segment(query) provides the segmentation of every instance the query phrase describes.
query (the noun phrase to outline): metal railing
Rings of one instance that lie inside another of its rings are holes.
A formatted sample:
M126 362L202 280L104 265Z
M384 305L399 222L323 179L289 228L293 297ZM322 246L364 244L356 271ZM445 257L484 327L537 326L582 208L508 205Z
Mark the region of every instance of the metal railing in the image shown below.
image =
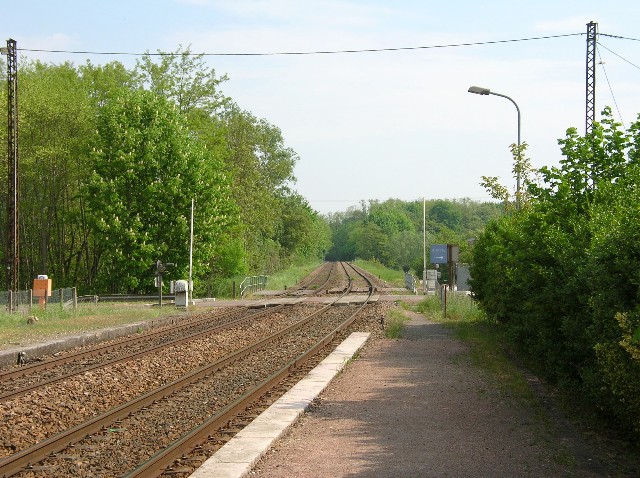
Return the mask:
M20 310L29 310L35 305L47 306L51 304L58 304L64 308L77 308L77 291L75 287L67 288L55 289L51 291L51 295L47 297L43 297L41 302L39 297L33 295L33 289L18 291L0 291L0 306L4 306L8 311L13 312Z
M407 289L411 291L415 294L417 294L417 282L415 278L412 274L408 273L405 273L405 285Z
M257 291L263 290L266 288L267 280L267 276L263 275L253 276L247 277L241 282L240 287L240 297L243 297L247 294L253 293Z

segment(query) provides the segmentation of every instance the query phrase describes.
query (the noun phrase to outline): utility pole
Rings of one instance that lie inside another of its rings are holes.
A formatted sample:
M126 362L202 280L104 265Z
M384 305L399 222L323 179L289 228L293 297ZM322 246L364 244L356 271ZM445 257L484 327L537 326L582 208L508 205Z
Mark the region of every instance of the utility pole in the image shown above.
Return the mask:
M586 68L586 117L585 134L590 134L593 128L593 124L595 120L595 96L596 74L596 51L597 29L597 23L592 21L587 24L587 39Z
M426 296L427 292L427 274L426 269L427 265L426 260L426 200L423 196L423 291Z
M19 259L18 236L18 128L17 68L17 49L15 40L8 39L6 48L2 48L2 53L7 55L8 112L8 163L7 176L8 180L7 213L7 238L6 261L7 267L7 290L18 292L18 273ZM13 304L10 304L10 310L13 310Z

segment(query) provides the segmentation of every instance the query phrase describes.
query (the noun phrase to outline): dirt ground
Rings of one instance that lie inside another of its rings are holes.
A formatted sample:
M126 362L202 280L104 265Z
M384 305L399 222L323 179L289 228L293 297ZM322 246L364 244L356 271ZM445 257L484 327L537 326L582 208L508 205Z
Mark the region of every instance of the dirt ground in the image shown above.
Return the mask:
M562 438L552 417L524 407L495 389L488 377L468 362L466 346L454 338L440 325L428 322L419 314L412 314L401 340L380 339L368 344L342 374L334 380L299 422L267 453L250 474L252 478L293 477L386 477L586 477L607 476L590 456L575 452L576 447Z

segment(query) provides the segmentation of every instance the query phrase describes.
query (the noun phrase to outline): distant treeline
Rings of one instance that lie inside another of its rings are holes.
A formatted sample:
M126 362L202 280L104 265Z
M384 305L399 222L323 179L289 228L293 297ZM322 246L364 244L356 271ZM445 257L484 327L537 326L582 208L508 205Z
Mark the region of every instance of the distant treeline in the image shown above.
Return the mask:
M321 257L331 242L328 225L291 186L297 154L285 145L280 129L242 109L219 89L226 79L205 66L202 57L181 49L175 53L158 56L144 55L131 70L116 61L103 65L48 64L20 59L18 73L19 127L19 202L20 288L28 288L38 273L53 276L56 287L78 286L82 292L146 292L153 288L154 266L157 260L174 263L170 277L186 279L189 259L191 201L195 199L194 220L194 277L199 290L209 289L221 278L252 272L268 273L285 265L295 256ZM6 114L7 102L6 67L1 63L0 103ZM0 193L5 199L7 185L6 168L1 168ZM3 234L2 265L5 261L7 234ZM6 207L1 208L0 224L6 224ZM0 137L6 145L6 128L0 128ZM0 157L7 165L7 148L3 148Z
M459 244L462 262L469 261L469 243L479 235L490 220L502 216L505 206L495 202L476 202L469 199L455 200L428 200L423 204L422 200L409 202L393 199L382 202L375 201L363 202L360 208L353 207L346 212L331 214L328 218L332 233L333 244L326 257L330 260L351 260L358 258L369 260L376 260L388 267L410 271L421 278L424 262L423 245L424 241L423 224L423 209L426 213L427 262L429 262L428 252L430 244Z

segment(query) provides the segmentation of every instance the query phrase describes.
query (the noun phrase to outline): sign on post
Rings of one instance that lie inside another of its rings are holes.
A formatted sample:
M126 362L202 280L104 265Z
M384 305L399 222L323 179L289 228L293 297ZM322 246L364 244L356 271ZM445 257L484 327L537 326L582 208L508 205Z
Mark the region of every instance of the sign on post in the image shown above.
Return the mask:
M430 262L433 264L444 264L448 263L448 244L434 244L430 246Z

